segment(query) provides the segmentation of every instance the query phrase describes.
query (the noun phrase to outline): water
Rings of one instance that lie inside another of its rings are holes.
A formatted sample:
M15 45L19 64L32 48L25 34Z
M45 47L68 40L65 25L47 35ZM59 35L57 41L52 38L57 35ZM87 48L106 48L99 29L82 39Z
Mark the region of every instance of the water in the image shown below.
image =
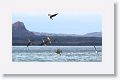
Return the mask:
M102 47L100 46L96 46L97 52L95 51L94 46L32 46L28 47L24 46L13 46L12 49L13 47L12 52L12 61L15 62L101 62L102 60ZM62 50L62 51L61 55L60 55L54 52L58 49Z

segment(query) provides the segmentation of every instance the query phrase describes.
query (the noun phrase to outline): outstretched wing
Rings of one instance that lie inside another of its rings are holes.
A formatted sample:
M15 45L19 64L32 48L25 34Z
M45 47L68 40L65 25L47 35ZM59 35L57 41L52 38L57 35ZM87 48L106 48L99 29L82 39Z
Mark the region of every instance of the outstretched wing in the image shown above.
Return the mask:
M32 44L30 41L27 45L28 48L29 45L33 45Z
M56 40L51 37L47 37L47 41L48 40L50 44Z
M32 43L30 39L28 39L28 42L27 47L30 45L32 45Z
M47 15L51 17L49 18L53 20L52 17L54 17L59 14L57 13L52 15L50 14Z
M42 39L42 42L40 44L41 46L46 44L47 42L47 41Z
M58 15L58 12L57 14L53 14L52 17L56 17L54 16Z
M46 39L50 41L50 37L46 37L48 38Z

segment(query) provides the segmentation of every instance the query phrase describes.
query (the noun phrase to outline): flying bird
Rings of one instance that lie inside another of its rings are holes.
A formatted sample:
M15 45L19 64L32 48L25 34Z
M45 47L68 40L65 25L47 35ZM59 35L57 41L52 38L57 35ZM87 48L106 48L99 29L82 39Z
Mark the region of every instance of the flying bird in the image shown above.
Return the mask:
M41 45L40 43L41 47L43 45L47 46L45 45L51 44L52 39L51 41L50 37L47 37L47 39L42 40Z
M97 49L94 44L95 53L98 53ZM92 42L95 44L95 41Z
M30 45L32 45L32 42L29 38L28 41L27 47Z
M98 52L95 46L94 45L95 52L98 53Z
M54 18L57 14L58 16L58 13L54 14L50 15L52 14L48 14L48 16L51 17L49 18L53 20L53 16Z

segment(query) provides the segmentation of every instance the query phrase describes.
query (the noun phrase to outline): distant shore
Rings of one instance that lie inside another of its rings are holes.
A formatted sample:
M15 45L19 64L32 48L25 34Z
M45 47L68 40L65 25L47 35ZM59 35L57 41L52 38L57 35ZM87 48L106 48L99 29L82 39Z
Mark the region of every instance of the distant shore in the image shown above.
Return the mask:
M69 36L70 37L66 36L68 37L62 36L54 36L55 41L54 41L50 44L46 45L49 46L101 46L102 44L102 37L81 37L77 36L79 37ZM28 42L28 40L27 42L28 38L16 38L18 37L12 39L12 45L15 46L26 46ZM30 39L32 42L32 46L42 46L40 44L43 38L44 37L31 37Z

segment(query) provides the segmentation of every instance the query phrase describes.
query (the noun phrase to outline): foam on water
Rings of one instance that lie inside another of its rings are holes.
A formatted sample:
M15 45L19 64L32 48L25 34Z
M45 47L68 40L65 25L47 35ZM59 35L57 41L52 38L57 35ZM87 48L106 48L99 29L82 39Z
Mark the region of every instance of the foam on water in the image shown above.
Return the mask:
M101 62L102 60L102 47L100 46L96 46L97 52L97 54L93 46L32 46L28 47L24 46L13 46L12 49L12 61L15 62ZM62 50L61 57L60 55L55 53L55 51L58 49Z

